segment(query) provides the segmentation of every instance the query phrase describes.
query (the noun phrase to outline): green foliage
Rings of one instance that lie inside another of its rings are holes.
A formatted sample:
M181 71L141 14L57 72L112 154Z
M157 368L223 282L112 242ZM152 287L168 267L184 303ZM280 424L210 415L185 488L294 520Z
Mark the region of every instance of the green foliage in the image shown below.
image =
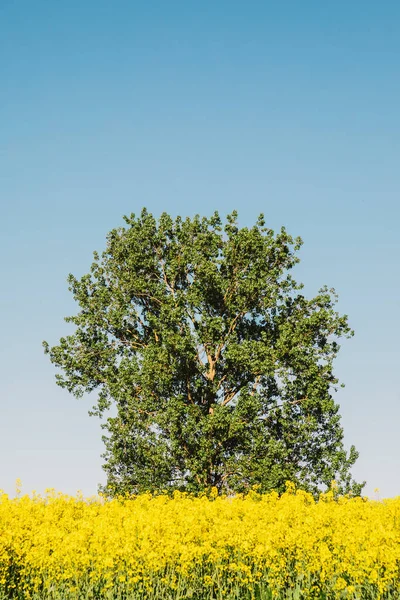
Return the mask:
M69 287L80 308L77 315L65 319L76 326L75 334L65 337L54 348L43 342L52 362L63 370L56 382L77 396L97 390L98 398L92 414L102 415L113 404L117 414L105 421L105 468L108 478L106 489L110 493L182 489L196 493L213 486L228 493L244 491L257 484L261 491L283 490L287 479L315 493L335 479L341 493L360 493L362 486L353 482L349 470L358 456L354 446L346 454L337 406L331 394L339 383L331 368L339 349L338 338L353 335L346 318L333 310L337 299L334 290L323 289L310 301L301 293L302 287L288 273L299 260L296 255L303 241L291 237L283 227L278 234L266 227L262 214L253 228L239 228L235 211L223 224L217 212L211 218L175 219L164 213L158 221L144 209L139 217L124 217L127 227L112 230L107 236L107 246L101 257L95 252L90 273L79 279L69 275Z

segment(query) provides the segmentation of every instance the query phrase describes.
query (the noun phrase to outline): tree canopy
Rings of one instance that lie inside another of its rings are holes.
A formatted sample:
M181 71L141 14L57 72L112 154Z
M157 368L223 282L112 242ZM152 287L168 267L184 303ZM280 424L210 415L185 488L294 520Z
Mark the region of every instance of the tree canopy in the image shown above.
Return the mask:
M283 490L287 479L316 494L335 479L341 493L360 493L363 486L353 481L350 470L359 455L353 446L346 452L338 407L332 395L340 383L333 372L333 362L339 350L338 338L352 336L347 317L335 311L336 291L323 287L316 296L308 300L289 272L299 261L297 254L303 241L292 238L283 227L278 233L267 227L262 214L253 227L239 227L235 211L223 221L217 212L212 217L173 218L164 212L158 220L144 208L139 216L124 217L126 225L108 233L106 249L100 256L96 251L90 272L79 279L69 274L69 288L80 308L76 315L65 318L75 326L74 333L63 338L52 348L44 341L45 351L61 372L56 375L58 384L78 397L89 391L98 393L92 413L105 418L110 407L115 410L104 422L106 490L109 494L180 489L198 493L213 486L228 493L243 492L256 485L262 491Z

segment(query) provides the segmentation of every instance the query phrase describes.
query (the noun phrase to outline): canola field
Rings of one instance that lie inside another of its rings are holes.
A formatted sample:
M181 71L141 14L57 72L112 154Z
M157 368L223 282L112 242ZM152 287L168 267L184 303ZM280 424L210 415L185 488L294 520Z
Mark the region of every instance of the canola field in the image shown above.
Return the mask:
M400 498L378 501L355 498L334 497L333 491L322 495L318 500L288 484L287 492L280 496L275 493L260 495L255 492L232 498L212 495L197 498L178 493L174 497L143 495L116 499L72 497L48 489L44 495L21 495L12 499L2 492L0 496L0 599L68 600L105 599L112 600L241 599L400 599Z

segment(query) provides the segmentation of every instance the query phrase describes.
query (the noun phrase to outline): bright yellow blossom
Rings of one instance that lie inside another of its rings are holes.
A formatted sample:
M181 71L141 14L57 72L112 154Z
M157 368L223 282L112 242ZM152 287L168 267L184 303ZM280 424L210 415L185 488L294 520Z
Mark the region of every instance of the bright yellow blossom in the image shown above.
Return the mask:
M400 498L381 501L340 497L332 489L317 500L288 483L286 492L280 497L275 493L264 495L252 492L246 496L220 497L213 491L209 498L176 493L172 499L166 495L152 496L147 494L108 501L102 496L86 499L80 494L70 497L49 489L45 495L21 496L12 499L0 492L0 599L17 597L32 600L65 600L105 598L112 600L122 598L161 600L165 598L297 598L315 600L324 597L334 600L351 599L397 597L400 586Z

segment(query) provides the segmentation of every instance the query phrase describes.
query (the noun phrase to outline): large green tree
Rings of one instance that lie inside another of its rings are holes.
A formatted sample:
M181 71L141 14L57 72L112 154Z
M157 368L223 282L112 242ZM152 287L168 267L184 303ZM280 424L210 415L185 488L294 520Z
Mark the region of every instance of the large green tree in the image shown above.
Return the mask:
M252 228L239 228L235 211L223 223L217 212L211 218L173 219L165 213L157 220L143 208L140 216L124 217L127 227L115 229L108 234L106 250L100 256L95 251L90 273L78 279L69 275L69 286L79 306L78 315L65 318L76 330L53 347L44 342L45 350L62 373L56 375L58 384L78 397L87 392L97 392L97 400L92 413L101 416L113 405L115 410L104 423L106 490L111 493L181 489L198 492L213 486L230 493L244 491L257 484L262 491L283 489L288 479L316 493L335 479L341 492L359 493L362 487L351 479L350 469L358 455L353 445L346 453L338 408L331 394L338 384L331 365L339 350L337 339L353 335L346 317L335 312L336 292L323 287L315 298L307 299L288 271L300 260L295 256L303 241L291 237L283 227L278 234L266 227L262 214Z

